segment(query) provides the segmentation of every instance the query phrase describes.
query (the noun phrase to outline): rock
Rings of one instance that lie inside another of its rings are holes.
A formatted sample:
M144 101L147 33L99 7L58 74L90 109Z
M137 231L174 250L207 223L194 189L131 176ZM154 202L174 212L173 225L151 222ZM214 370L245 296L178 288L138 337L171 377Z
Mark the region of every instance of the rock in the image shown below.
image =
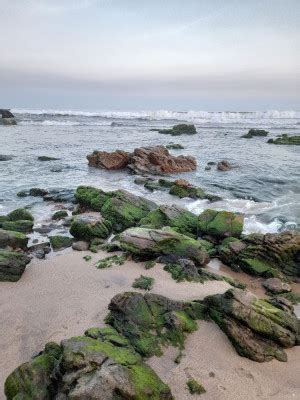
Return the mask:
M299 344L299 323L295 315L282 310L272 305L265 300L259 299L251 293L245 290L237 289L231 289L224 294L222 294L206 297L204 302L207 306L207 311L212 319L215 321L226 334L239 354L255 361L261 362L268 361L275 358L281 361L287 361L287 357L284 349Z
M185 147L180 144L171 143L171 144L166 145L167 150L168 149L172 149L174 150L185 149L183 148Z
M0 162L3 161L9 161L13 159L14 157L15 156L5 155L1 155L0 153Z
M5 394L8 400L19 399L45 400L54 399L64 399L77 400L82 399L105 400L121 399L142 400L173 400L172 395L168 386L163 383L153 370L144 363L141 357L131 346L126 338L118 334L116 330L108 327L104 328L92 328L87 330L84 336L75 337L62 341L60 346L54 343L48 343L42 353L28 362L15 369L7 378L5 384Z
M279 145L300 145L300 136L289 136L285 134L282 134L281 136L275 139L269 139L267 143L269 143Z
M104 152L99 151L95 151L91 154L87 156L88 161L90 166L96 167L109 170L113 170L124 169L129 163L130 158L128 153L120 150L116 150L115 152L110 153L103 151Z
M11 231L0 229L0 249L3 248L21 249L25 249L27 248L28 238L23 233Z
M50 224L45 224L39 227L35 227L34 230L34 232L37 232L41 234L41 235L45 235L53 231L61 228L61 225L52 223Z
M163 146L157 146L155 147L141 148L135 149L130 161L129 168L135 173L145 173L156 174L184 172L188 172L192 171L196 169L197 165L195 158L190 156L174 156L169 153L167 149Z
M264 137L268 135L269 132L265 130L257 129L250 129L247 134L241 136L241 138L252 138L256 136Z
M59 160L61 159L53 157L45 156L40 156L39 155L38 160L43 162L48 161L54 161Z
M152 229L138 227L140 228L130 228L120 234L118 238L122 249L131 253L143 256L155 256L163 254L167 255L172 254L192 259L197 265L206 265L209 261L209 255L201 242L176 232L172 228Z
M30 261L30 257L21 253L12 252L10 251L0 250L0 281L7 281L14 282L19 280L25 270L26 266Z
M173 136L177 136L185 134L188 135L192 135L197 133L196 129L194 125L183 124L179 124L174 126L170 129L162 129L158 130L159 133L164 134L169 134Z
M216 162L212 161L208 161L210 162L207 162L207 165L211 166L216 165Z
M187 303L171 300L163 296L148 293L144 295L136 292L124 292L116 295L111 301L109 305L110 314L106 318L107 322L126 338L139 354L145 357L162 354L162 346L169 344L182 348L187 334L197 329L194 319L199 318L203 308L201 304L193 303Z
M100 238L105 239L109 237L112 231L112 223L108 220L102 217L101 215L97 217L92 215L80 215L74 219L71 225L70 230L71 235L78 239L83 240L88 242L94 238Z
M10 126L17 125L17 123L15 119L13 118L1 118L0 121L0 125Z
M263 286L270 292L276 294L284 293L292 291L291 290L291 286L287 283L277 278L268 278L263 282Z
M44 259L46 255L50 253L51 251L51 247L49 242L41 242L43 243L38 243L28 247L28 249L31 253L35 257L39 259Z
M4 118L14 118L14 115L9 111L11 110L5 109L0 109L0 113L3 119Z
M151 201L138 196L136 196L124 190L116 190L118 191L108 193L110 197L106 200L101 209L101 214L108 220L112 223L112 227L114 232L120 232L130 227L136 226L142 218L146 216L151 211L157 207L156 204Z
M241 236L243 229L243 217L234 213L225 211L219 211L208 209L199 215L198 220L198 226L199 232L203 235L210 235L217 238L232 237L238 238Z
M206 171L211 170L211 167L210 166L206 166L205 169Z
M54 190L49 190L49 193L43 196L43 200L46 201L50 201L62 203L66 202L67 203L73 203L75 202L74 191L73 189L52 189Z
M79 186L76 191L75 194L75 199L81 208L89 210L98 211L100 212L105 202L110 198L110 194L109 193L105 193L103 190L88 186Z
M233 268L237 266L249 274L267 277L279 277L282 273L291 277L300 277L300 233L296 232L290 232L286 231L275 234L252 234L244 237L243 240L236 243L230 242L223 242L219 250L219 256L222 261Z
M58 211L53 214L51 219L54 220L60 220L68 216L68 215L67 211L63 210L60 210Z
M39 197L43 197L49 194L49 192L47 190L39 188L32 188L29 190L29 194L30 196Z
M14 231L24 233L28 233L32 231L33 227L33 221L27 220L19 220L17 221L8 221L4 222L1 224L2 229L10 231Z
M34 219L31 213L28 211L22 208L18 208L20 209L17 209L8 214L7 217L10 221L15 221L24 220L33 221Z
M220 171L228 171L232 169L232 167L230 163L227 160L223 160L217 163L217 169Z
M185 235L195 238L197 237L197 216L185 209L175 205L170 206L166 205L160 205L156 210L152 211L145 217L140 220L139 225L155 229L160 229L166 226L172 227L176 231Z
M73 250L80 251L87 251L89 248L89 243L85 241L76 241L78 242L74 242L72 245Z
M180 198L204 199L207 199L211 201L218 201L222 199L219 196L213 195L207 193L202 189L191 184L187 181L182 179L179 179L174 182L170 189L169 194L176 196Z
M67 236L56 235L49 237L50 241L53 251L57 251L65 249L72 246L73 240L73 239Z

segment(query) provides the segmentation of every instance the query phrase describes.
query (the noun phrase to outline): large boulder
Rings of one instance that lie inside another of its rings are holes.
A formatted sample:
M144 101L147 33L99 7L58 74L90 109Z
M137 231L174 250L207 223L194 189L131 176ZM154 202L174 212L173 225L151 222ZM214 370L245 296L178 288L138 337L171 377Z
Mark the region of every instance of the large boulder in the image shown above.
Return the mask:
M231 212L225 211L219 211L208 209L199 215L198 221L198 225L199 233L206 235L212 236L217 238L234 237L238 238L241 236L243 228L243 216Z
M237 240L233 238L225 239L219 249L219 256L224 263L235 269L241 269L249 274L267 277L275 277L282 273L291 277L300 277L300 232L290 232L286 231L281 233L271 234L253 234L246 236L241 240Z
M1 224L2 229L12 231L20 232L24 233L28 233L32 231L33 227L33 221L27 220L19 220L17 221L5 221L2 223Z
M120 234L118 238L119 240L120 246L123 250L128 251L136 255L153 257L162 254L167 255L172 254L191 259L199 266L206 265L209 261L209 256L203 243L200 241L195 240L190 237L178 233L171 228L153 229L140 227L138 228L130 228Z
M226 334L239 354L255 361L261 362L268 361L275 358L281 361L287 361L287 356L284 349L300 344L300 326L299 322L294 314L283 310L272 305L265 300L259 299L248 291L234 288L222 294L206 297L204 301L207 307L207 311L210 316L220 327Z
M0 113L2 118L14 118L14 117L13 113L9 112L11 111L7 109L0 109Z
M26 266L30 261L30 257L21 253L14 252L2 250L0 250L0 281L7 281L14 282L19 280L25 270Z
M91 154L87 156L88 161L90 166L96 167L109 170L113 170L124 169L128 165L130 160L129 153L119 150L115 150L117 151L109 153L104 151L95 151Z
M0 249L3 248L22 249L26 249L28 242L28 236L27 238L25 234L19 232L4 230L5 229L0 229Z
M198 303L186 303L179 301L174 301L162 296L148 293L144 295L136 292L124 292L116 295L111 301L109 305L110 313L106 320L112 326L121 334L127 338L136 351L145 357L162 354L162 346L166 344L171 344L182 348L187 334L197 329L194 319L199 318L202 310L202 305Z
M173 400L169 387L163 383L153 370L144 363L141 357L131 346L126 338L119 335L113 328L91 328L86 331L85 336L75 337L62 341L60 346L54 343L48 343L42 353L28 362L15 369L7 378L5 384L5 393L8 400L25 399L37 400L64 399L77 400L82 399L105 400L121 399L140 400Z
M171 155L167 149L163 146L155 146L157 147L139 148L135 149L130 161L129 167L133 172L138 173L149 173L154 174L171 173L188 172L196 170L197 166L195 157L179 155L181 156L175 156Z
M169 205L160 205L156 210L152 211L145 217L140 220L139 225L147 227L156 229L160 229L166 226L171 227L178 232L191 237L196 238L197 236L197 216L185 209L179 206L175 205L167 206Z
M107 199L109 198L109 193L106 193L102 190L94 187L88 186L80 186L76 189L75 196L75 200L79 205L81 208L100 212L102 207Z
M8 220L13 221L26 220L33 221L34 219L31 213L25 209L21 208L20 208L13 211L7 215Z
M101 215L97 216L91 215L80 215L75 218L71 225L70 229L70 233L77 239L88 241L92 240L94 238L98 238L105 239L109 237L112 231L112 225L110 221L105 219Z

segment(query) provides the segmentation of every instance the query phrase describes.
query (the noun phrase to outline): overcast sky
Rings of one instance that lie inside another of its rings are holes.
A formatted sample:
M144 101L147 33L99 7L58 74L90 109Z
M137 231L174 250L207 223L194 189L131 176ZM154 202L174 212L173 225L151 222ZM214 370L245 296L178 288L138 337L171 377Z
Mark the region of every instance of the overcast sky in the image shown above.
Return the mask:
M89 109L93 110L120 109L234 110L299 109L300 69L300 0L82 0L0 0L0 107Z

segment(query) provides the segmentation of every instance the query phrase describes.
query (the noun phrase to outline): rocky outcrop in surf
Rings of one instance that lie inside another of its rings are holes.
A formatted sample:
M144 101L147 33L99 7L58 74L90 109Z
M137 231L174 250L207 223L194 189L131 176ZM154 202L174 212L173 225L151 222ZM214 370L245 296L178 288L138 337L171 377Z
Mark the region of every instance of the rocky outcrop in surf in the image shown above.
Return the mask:
M154 146L156 147L136 148L133 153L129 153L118 150L111 153L96 151L89 155L87 157L90 166L109 170L129 168L133 173L140 174L146 173L151 174L158 174L186 172L195 170L197 166L196 161L194 157L181 155L177 156L171 155L166 147L162 146Z
M0 120L0 125L16 125L17 123L15 119L15 116L9 111L11 110L5 109L0 109L0 113L1 117Z

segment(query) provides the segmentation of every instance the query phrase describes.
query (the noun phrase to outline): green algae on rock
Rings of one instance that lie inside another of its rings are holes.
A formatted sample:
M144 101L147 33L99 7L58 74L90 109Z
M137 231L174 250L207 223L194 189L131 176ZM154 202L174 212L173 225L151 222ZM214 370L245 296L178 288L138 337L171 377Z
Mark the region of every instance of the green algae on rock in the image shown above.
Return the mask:
M15 369L5 381L5 393L8 400L24 399L39 400L48 400L52 398L57 398L107 400L118 399L147 400L172 400L173 396L168 386L164 384L152 369L143 362L141 357L132 347L126 338L120 335L112 328L91 328L86 331L84 336L75 337L62 341L60 346L53 343L46 345L44 351L38 356Z
M154 282L154 278L148 277L141 275L140 276L140 277L135 279L135 280L132 285L133 288L138 288L144 290L149 291L152 289Z
M241 136L241 138L247 138L260 137L265 137L267 136L269 132L265 130L259 129L250 129L247 134Z
M67 236L57 235L49 237L51 245L54 251L57 251L65 249L72 246L73 240L73 239Z
M59 220L64 218L68 216L68 215L67 211L63 210L60 210L56 212L52 215L51 219L54 220Z
M119 243L122 250L141 256L154 257L160 255L175 255L191 259L198 265L206 265L209 261L209 256L203 243L185 235L175 232L172 228L166 227L159 229L154 229L140 227L127 229L119 235Z
M20 208L10 212L7 216L8 220L12 221L25 220L33 221L34 219L31 213L25 209L21 208Z
M278 145L300 145L300 136L289 136L286 134L282 134L281 136L275 139L269 139L267 143Z
M32 231L33 227L33 221L29 220L19 220L15 221L6 221L1 224L2 225L2 229L12 231L24 233L28 233Z
M98 238L105 239L109 237L112 231L112 225L110 221L102 217L101 215L97 217L93 215L81 215L76 217L75 217L71 224L70 231L71 235L78 239L88 241L92 240L94 238Z
M118 265L122 265L124 264L126 260L126 256L124 255L113 255L97 261L95 265L98 269L110 268L111 266Z
M204 301L207 307L207 311L213 321L214 320L226 334L239 354L243 356L259 362L268 361L275 358L281 361L288 361L284 348L292 347L300 344L300 337L299 322L296 317L292 312L288 312L276 307L265 300L259 299L251 293L245 290L235 289L231 289L224 294L215 295L206 297Z
M208 209L199 215L198 220L198 225L199 233L206 235L210 235L214 237L220 238L229 237L234 237L238 238L241 236L243 229L243 217L234 213L226 211L219 211Z
M0 250L0 281L7 281L14 282L19 280L24 272L27 264L30 262L30 257L24 254L20 253L3 250Z
M187 303L178 301L173 301L163 296L147 293L144 295L134 292L124 292L116 295L111 301L109 305L110 312L105 321L127 338L136 351L145 357L149 357L153 355L162 355L162 345L171 344L183 348L185 338L187 334L196 330L197 326L195 319L202 318L202 311L203 307L200 303L194 302Z
M244 237L240 240L229 238L224 240L219 248L219 256L222 261L234 269L240 269L252 275L256 275L266 277L279 277L283 274L292 277L300 277L300 264L299 260L300 246L300 233L286 231L281 233L271 234L251 234Z
M169 134L173 136L177 136L185 134L188 135L193 135L197 133L195 126L191 124L192 125L184 124L178 124L174 126L170 129L162 129L158 130L159 133L164 134Z
M191 184L188 181L181 179L174 181L173 184L170 189L169 194L176 196L180 198L202 199L207 199L212 202L221 200L222 199L218 196L206 193L202 188L195 186Z
M144 218L143 217L140 221L138 225L156 229L159 229L165 226L168 226L172 228L177 232L195 238L197 237L197 216L185 209L176 205L169 206L167 205L160 205L156 210L152 211Z
M200 395L204 393L206 393L206 391L202 385L198 383L195 379L192 378L188 380L187 383L186 383L190 393L192 394L196 394Z
M24 234L20 232L10 231L2 229L0 229L0 249L2 248L6 248L6 247L14 249L26 249L27 247L28 241L28 237Z

